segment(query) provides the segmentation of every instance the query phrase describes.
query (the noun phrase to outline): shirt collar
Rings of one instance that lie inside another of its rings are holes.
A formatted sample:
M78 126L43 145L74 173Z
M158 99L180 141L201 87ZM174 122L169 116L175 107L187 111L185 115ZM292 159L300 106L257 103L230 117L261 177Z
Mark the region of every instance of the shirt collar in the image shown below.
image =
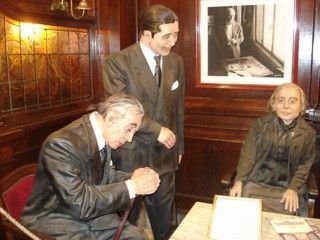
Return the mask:
M104 148L106 144L105 145L105 140L104 140L102 132L98 124L96 117L97 112L93 112L89 115L89 119L93 129L94 133L98 146L99 151L103 149Z
M139 42L142 51L144 55L147 59L150 58L150 59L154 59L155 54L156 55L151 49L146 46L140 41L140 44Z
M287 131L293 129L296 125L298 117L295 118L290 124L286 125L281 118L276 115L276 119L277 117L279 124L280 122L280 128L281 126L282 130Z
M145 58L153 74L154 74L155 66L156 66L156 62L154 58L155 54L156 55L151 49L146 46L140 41L140 43L139 41L140 47ZM161 59L161 64L162 62L162 57Z

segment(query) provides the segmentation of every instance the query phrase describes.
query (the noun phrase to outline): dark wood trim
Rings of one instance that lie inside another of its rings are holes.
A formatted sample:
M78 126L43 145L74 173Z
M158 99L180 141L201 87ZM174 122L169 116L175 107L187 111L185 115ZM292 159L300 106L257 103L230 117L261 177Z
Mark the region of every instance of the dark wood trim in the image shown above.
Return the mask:
M315 12L319 13L314 15L314 22L312 46L313 46L312 59L312 72L310 88L310 97L309 101L311 109L312 108L319 108L320 92L319 94L320 86L320 54L319 56L320 50L320 43L319 39L320 33L320 0L316 0L315 3Z
M312 57L313 45L312 47L314 35L313 30L315 12L314 5L314 0L310 0L306 1L299 0L300 8L298 20L298 23L296 27L299 31L299 49L297 57L298 58L297 81L298 85L303 89L307 97L307 100L310 100L310 88L312 68ZM315 54L319 55L318 53Z
M186 114L191 113L217 115L247 116L258 117L266 114L267 110L266 108L267 104L267 100L263 99L245 99L239 98L221 99L217 99L206 97L186 97Z
M46 109L30 111L26 112L15 113L14 115L8 114L3 116L3 120L4 124L1 128L0 139L2 134L7 134L6 131L12 131L9 129L20 128L29 128L36 124L38 126L49 121L54 121L57 119L74 115L76 115L79 113L83 113L92 110L94 107L94 103L91 99L90 101L84 101L77 103L70 104L63 106L54 107Z
M292 53L293 51L292 58L292 73L291 71L292 77L292 82L297 83L298 74L298 59L299 41L299 28L294 28L293 37L293 46ZM300 17L299 12L300 14L300 1L302 0L294 0L295 3L294 8L294 22L295 26L297 26L299 22Z

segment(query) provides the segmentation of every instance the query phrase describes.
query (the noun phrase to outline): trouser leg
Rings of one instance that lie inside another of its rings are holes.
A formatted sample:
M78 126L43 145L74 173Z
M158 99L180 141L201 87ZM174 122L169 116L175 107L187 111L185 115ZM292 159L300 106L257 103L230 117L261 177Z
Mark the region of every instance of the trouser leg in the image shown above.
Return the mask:
M139 217L142 205L143 198L141 197L143 196L137 196L134 202L129 215L128 220L131 223L135 225L137 224L138 217Z
M173 231L177 225L177 217L175 205L175 172L174 172L163 175L160 175L161 183L158 189L154 194L150 195L144 197L144 201L148 214L154 237L157 240L161 240L168 239Z

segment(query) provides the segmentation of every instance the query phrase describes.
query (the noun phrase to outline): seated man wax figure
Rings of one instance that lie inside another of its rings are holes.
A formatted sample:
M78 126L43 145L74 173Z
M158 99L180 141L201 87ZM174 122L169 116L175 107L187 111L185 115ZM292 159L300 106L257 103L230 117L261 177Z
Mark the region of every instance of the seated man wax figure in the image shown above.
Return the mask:
M269 101L269 108L271 112L268 116L258 119L249 132L242 147L241 151L234 185L230 191L230 196L240 196L257 198L261 198L263 202L263 210L268 211L306 216L308 212L307 205L307 189L306 182L308 178L310 169L315 159L316 152L315 148L316 144L316 132L301 116L304 114L307 104L303 90L295 84L291 83L287 83L278 86L272 95Z
M131 174L115 170L110 157L111 149L115 149L131 141L134 134L139 128L144 112L142 105L133 97L122 94L112 96L97 106L97 111L85 115L63 128L51 134L44 142L40 152L38 169L35 180L35 186L22 214L22 222L26 227L46 233L58 239L68 240L73 239L112 239L121 219L116 212L125 211L130 205L131 200L137 194L141 195L152 194L157 190L160 182L158 174L149 168L141 168L136 170ZM136 227L127 222L120 239L145 239L146 235Z

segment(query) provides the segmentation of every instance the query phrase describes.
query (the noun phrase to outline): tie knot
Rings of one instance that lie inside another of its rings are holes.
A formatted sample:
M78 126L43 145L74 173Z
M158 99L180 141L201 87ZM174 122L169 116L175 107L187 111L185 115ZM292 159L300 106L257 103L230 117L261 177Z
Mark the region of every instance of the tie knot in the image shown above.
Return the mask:
M155 60L157 65L160 65L161 57L161 55L155 55L154 58Z

